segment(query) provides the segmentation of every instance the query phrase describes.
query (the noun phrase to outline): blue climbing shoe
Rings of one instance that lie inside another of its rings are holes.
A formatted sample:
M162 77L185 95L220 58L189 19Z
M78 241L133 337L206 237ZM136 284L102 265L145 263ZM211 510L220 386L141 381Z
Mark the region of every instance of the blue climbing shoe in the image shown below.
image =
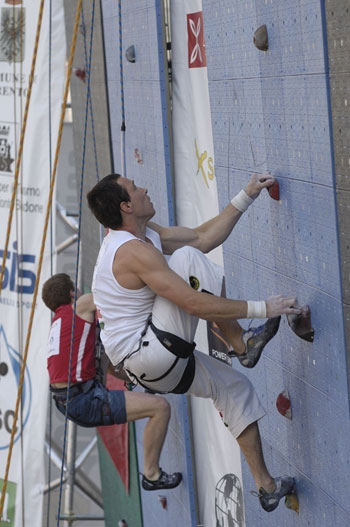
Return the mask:
M247 368L253 368L259 360L262 352L267 343L275 336L278 330L281 318L281 315L267 320L264 324L255 328L251 328L243 332L242 339L245 346L246 350L243 354L239 354L233 351L229 352L229 357L237 357L242 365Z
M252 494L257 496L263 509L268 512L270 512L276 509L282 497L286 496L295 492L295 482L294 478L287 476L274 478L275 484L275 490L270 493L266 492L261 486L258 493L256 491L252 491Z

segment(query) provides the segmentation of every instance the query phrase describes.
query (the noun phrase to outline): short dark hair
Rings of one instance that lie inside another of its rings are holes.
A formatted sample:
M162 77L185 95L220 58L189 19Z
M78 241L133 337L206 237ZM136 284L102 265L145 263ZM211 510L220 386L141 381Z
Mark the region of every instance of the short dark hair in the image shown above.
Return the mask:
M98 221L106 228L116 229L122 226L122 216L120 210L120 204L123 202L130 202L130 197L126 189L118 183L118 179L121 177L120 174L111 174L106 176L95 185L87 194L87 200L90 209Z
M70 276L65 273L58 273L49 278L44 284L42 288L42 298L46 306L52 311L56 311L56 309L62 305L71 304L72 300L70 293L75 290L74 284Z

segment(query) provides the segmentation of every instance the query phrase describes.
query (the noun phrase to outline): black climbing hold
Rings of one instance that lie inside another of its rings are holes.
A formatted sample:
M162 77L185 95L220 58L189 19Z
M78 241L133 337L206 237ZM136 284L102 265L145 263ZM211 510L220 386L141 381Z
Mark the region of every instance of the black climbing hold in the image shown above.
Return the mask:
M253 40L254 44L257 48L258 49L262 51L267 51L268 49L268 34L266 25L263 25L256 29L254 33Z

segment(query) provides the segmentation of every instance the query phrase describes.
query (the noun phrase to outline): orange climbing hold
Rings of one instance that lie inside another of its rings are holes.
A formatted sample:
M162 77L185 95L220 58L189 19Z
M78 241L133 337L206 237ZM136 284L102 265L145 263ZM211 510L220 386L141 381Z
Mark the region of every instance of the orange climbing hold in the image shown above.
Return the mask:
M293 493L286 496L285 499L285 506L290 509L295 511L295 512L299 513L299 501L296 492L293 492Z

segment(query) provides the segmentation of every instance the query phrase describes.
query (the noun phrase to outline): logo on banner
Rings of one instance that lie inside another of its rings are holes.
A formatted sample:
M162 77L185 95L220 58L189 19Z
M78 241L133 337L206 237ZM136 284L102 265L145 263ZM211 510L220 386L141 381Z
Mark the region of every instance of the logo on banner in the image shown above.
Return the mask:
M13 174L13 166L14 159L12 156L12 151L11 147L14 142L14 127L7 123L0 123L0 172L3 172L7 175Z
M18 254L17 249L17 243L16 240L13 244L13 250L7 252L6 264L4 272L2 287L2 292L7 289L9 291L22 294L27 294L32 295L35 289L36 275L34 271L33 271L35 263L35 255L31 254ZM0 258L3 258L4 251L0 249ZM4 299L2 295L0 297L0 303L8 303L3 301ZM15 303L16 307L20 307L21 304Z
M0 61L9 63L18 62L24 62L25 24L25 9L22 7L17 8L11 7L4 7L1 9L0 32ZM6 3L13 5L20 3L15 0L11 0Z
M241 484L239 478L233 474L227 474L221 478L216 487L215 492L215 503L216 525L218 527L244 527L244 518L243 495Z
M200 171L207 187L209 188L208 179L213 180L215 176L214 166L214 162L212 157L208 155L207 151L205 150L201 153L199 152L196 139L194 140L197 162L197 175Z
M9 448L17 395L20 379L20 374L23 361L20 355L8 342L4 327L0 325L0 355L1 359L0 366L0 394L8 394L0 399L0 451ZM17 423L14 440L15 442L19 439L28 420L31 408L32 390L30 375L26 366L23 381L21 408L21 418ZM18 423L22 424L19 427Z
M194 13L187 14L187 21L188 43L188 56L189 68L195 68L206 67L206 58L204 38L204 32L203 15L202 11Z

